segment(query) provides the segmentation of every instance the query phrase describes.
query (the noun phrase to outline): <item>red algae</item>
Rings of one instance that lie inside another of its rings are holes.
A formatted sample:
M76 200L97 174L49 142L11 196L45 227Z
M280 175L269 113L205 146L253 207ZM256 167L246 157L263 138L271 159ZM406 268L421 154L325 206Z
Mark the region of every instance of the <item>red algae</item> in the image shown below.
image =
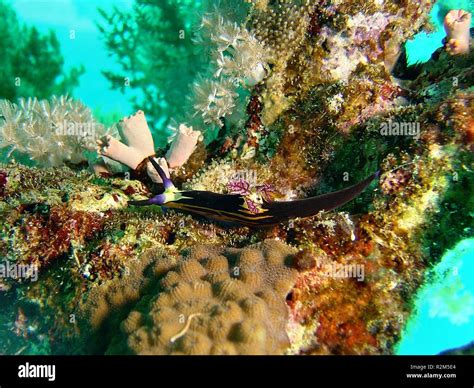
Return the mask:
M53 206L47 214L28 214L22 218L20 223L14 229L14 240L21 244L21 240L25 242L25 246L20 246L14 243L11 247L12 251L20 250L24 252L22 262L36 265L40 268L46 266L56 259L69 252L71 248L73 249L82 247L89 240L97 237L98 233L103 229L104 223L104 216L98 214L79 211L73 211L64 206ZM20 214L24 211L24 207L20 206Z

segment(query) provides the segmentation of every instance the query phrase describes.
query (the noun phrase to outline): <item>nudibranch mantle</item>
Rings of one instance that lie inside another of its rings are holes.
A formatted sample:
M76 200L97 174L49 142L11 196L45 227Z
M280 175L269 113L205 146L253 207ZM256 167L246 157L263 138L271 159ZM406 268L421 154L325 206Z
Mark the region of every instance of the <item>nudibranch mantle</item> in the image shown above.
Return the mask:
M146 200L129 201L129 205L141 206L156 205L200 215L214 220L250 226L257 226L274 225L295 218L304 218L316 215L319 211L330 211L343 205L356 197L369 186L372 181L379 176L379 171L373 174L364 180L350 187L334 192L300 200L288 201L268 201L264 199L255 209L249 209L245 196L238 194L222 194L205 191L184 191L178 190L155 160L151 156L149 160L160 176L164 185L164 192Z

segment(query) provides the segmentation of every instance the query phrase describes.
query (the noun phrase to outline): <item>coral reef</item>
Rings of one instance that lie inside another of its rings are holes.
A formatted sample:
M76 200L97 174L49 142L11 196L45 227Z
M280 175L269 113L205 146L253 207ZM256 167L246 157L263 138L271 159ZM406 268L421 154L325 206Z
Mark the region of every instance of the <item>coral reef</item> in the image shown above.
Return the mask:
M278 116L295 102L305 97L309 90L322 85L338 83L339 87L332 96L344 96L349 92L348 88L364 88L367 75L374 81L383 82L387 77L380 65L385 66L385 61L394 62L393 56L398 57L400 44L427 22L427 15L431 2L407 2L400 9L389 3L352 4L348 2L339 2L330 6L324 6L306 1L297 2L285 1L278 1L265 7L256 7L252 15L252 24L257 38L262 41L271 53L269 62L273 65L272 72L266 83L268 90L262 93L263 107L263 122L267 125L273 123ZM351 98L344 98L344 105L349 109L352 98L359 99L368 93L374 102L381 91L371 90L378 82L373 82L368 91L360 91ZM361 108L357 107L355 114L359 114ZM326 113L331 113L331 109L326 109Z
M39 169L12 162L0 166L0 256L10 264L35 265L39 272L39 280L0 278L0 292L9 302L0 321L0 353L263 354L392 354L414 309L413 298L440 257L460 239L472 235L473 139L473 50L454 56L441 47L428 62L407 70L411 79L396 80L390 73L398 57L404 55L401 45L421 29L429 30L427 16L433 2L333 1L280 0L276 1L248 0L241 15L226 3L205 14L195 38L208 65L200 67L188 102L166 115L175 119L175 133L168 148L158 149L142 112L123 121L123 141L115 134L102 143L103 154L132 168L131 177L110 173L109 164L95 166L98 176L75 165L88 159L73 148L58 154L49 111L62 117L66 113L53 105L70 106L74 122L83 123L91 118L84 109L67 99L57 100L43 113L42 102L21 102L19 107L3 103L2 144L38 162ZM148 156L154 156L179 189L244 195L249 209L265 196L280 202L314 196L353 185L380 169L380 182L337 211L263 228L235 227L154 207L142 208L128 206L128 201L140 201L154 196L161 181L148 164ZM44 146L53 153L32 155L30 148ZM15 138L28 132L38 137ZM192 85L188 77L178 83ZM15 346L12 332L22 346Z

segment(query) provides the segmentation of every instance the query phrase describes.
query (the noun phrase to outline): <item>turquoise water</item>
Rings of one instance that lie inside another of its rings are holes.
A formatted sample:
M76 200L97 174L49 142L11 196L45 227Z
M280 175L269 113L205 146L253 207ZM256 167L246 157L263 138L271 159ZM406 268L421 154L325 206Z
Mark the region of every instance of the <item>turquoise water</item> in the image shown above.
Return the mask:
M107 62L107 69L118 69L114 65L114 61L109 58L107 52L95 23L101 18L97 10L98 6L108 11L115 6L123 10L130 9L135 1L131 0L14 0L12 3L20 19L44 32L51 29L56 33L61 45L61 49L64 56L66 69L83 64L86 71L80 80L80 85L75 91L75 97L80 99L87 105L103 113L118 113L122 115L129 115L132 109L130 99L133 95L133 91L129 91L124 94L116 90L111 90L108 82L101 72ZM406 44L409 64L427 61L433 52L442 45L442 40L445 36L440 15L446 7L456 8L474 8L473 3L465 0L442 1L435 5L431 13L431 18L437 30L431 34L421 33ZM70 30L75 30L75 39L70 38Z
M432 274L433 280L427 284L419 291L416 302L417 313L411 317L401 341L398 345L397 355L413 355L417 354L432 355L437 354L445 350L465 345L474 339L474 238L469 238L461 241L451 250L444 255L440 263L433 268Z
M122 115L130 115L132 109L129 99L132 95L131 91L124 94L117 90L111 90L108 80L102 75L101 70L106 69L118 69L108 56L106 48L101 38L96 22L100 20L100 16L97 10L98 6L109 11L114 5L122 10L131 8L134 2L134 0L15 0L11 3L16 11L21 22L34 26L43 33L53 29L61 45L61 49L65 62L65 70L75 66L84 65L86 72L80 77L80 84L73 95L95 110L105 114L110 113L118 113ZM71 39L71 29L75 34L75 39Z
M430 34L423 32L416 35L415 39L407 42L406 44L408 63L413 64L419 62L424 62L428 61L434 51L442 46L442 41L446 35L443 27L437 15L440 9L439 4L436 4L433 8L430 14L433 24L437 27L436 31Z

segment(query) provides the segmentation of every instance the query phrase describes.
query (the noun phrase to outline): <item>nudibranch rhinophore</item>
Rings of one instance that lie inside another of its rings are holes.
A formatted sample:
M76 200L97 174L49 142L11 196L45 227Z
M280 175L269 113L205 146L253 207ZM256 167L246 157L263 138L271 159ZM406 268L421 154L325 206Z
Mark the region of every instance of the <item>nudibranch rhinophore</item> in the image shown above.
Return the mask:
M313 216L322 211L330 211L345 204L359 195L379 175L378 171L359 183L339 191L299 200L289 201L263 201L256 211L247 207L245 198L241 195L235 194L222 194L205 191L182 191L177 189L161 167L153 158L149 156L149 160L160 176L164 185L164 192L146 200L129 201L129 205L140 206L157 205L180 210L206 217L213 220L256 227L260 226L273 225L295 218L303 218Z

